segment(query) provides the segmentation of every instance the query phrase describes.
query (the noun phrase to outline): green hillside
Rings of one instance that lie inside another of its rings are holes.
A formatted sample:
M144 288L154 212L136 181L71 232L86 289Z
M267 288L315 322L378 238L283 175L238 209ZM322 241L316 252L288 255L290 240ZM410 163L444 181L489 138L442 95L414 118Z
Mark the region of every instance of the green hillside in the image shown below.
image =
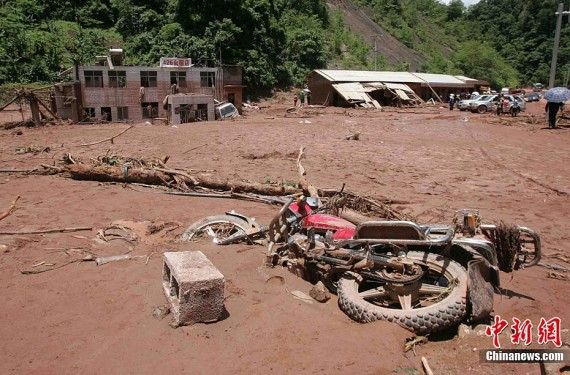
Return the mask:
M332 66L347 68L371 69L370 48L359 35L355 35L345 26L341 15L330 11L324 0L76 0L56 1L6 0L0 10L0 83L49 82L55 80L59 72L73 65L91 62L95 54L103 53L111 46L125 48L126 64L157 64L161 56L189 56L196 60L210 60L243 65L245 84L253 90L299 84L311 69ZM356 0L357 4L368 12L374 20L407 46L421 53L427 60L420 69L429 72L462 74L489 80L494 86L515 85L519 83L547 82L554 29L557 0L484 0L468 9L458 0L447 6L435 0ZM570 66L570 27L565 25L561 42L559 80ZM380 60L380 68L405 68L388 66Z

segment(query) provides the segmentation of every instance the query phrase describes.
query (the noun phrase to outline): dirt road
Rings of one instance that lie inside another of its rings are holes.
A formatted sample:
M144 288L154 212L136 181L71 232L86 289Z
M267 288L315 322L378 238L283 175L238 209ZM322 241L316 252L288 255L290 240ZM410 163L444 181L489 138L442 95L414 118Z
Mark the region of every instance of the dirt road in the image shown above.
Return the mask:
M263 269L263 247L244 245L217 247L207 243L179 243L174 238L184 229L142 237L135 245L119 240L106 245L93 240L98 230L116 220L145 221L178 221L187 225L202 217L234 209L268 223L276 209L261 204L219 199L202 199L163 195L152 189L75 181L56 176L29 176L1 173L0 178L0 210L5 210L16 195L21 195L15 212L0 222L0 231L92 225L93 231L44 235L0 236L0 372L5 373L154 373L183 372L195 374L228 373L403 373L412 367L421 372L420 356L425 355L438 375L471 371L480 373L539 374L539 365L492 365L479 362L478 350L491 347L491 338L474 334L459 338L450 333L433 336L431 342L405 354L401 350L408 332L388 323L355 324L338 309L335 296L327 304L308 304L291 296L290 291L299 290L308 293L310 285L281 269ZM570 211L570 130L564 129L552 131L520 122L510 126L486 123L492 117L443 109L417 109L417 113L381 112L334 108L306 110L304 118L283 118L285 105L273 105L234 121L187 124L176 127L140 124L111 143L81 148L77 145L110 137L127 127L123 124L49 127L23 130L22 136L7 130L0 131L0 169L32 167L42 163L53 164L65 151L86 162L107 152L134 157L170 157L168 165L222 177L263 182L296 181L295 157L301 144L307 146L305 166L311 182L320 187L340 187L344 182L351 191L412 202L395 206L427 222L449 222L457 209L478 208L486 222L508 221L523 224L541 232L545 253L568 252L567 216ZM167 319L160 321L152 317L154 307L166 302L161 287L161 253L170 250L202 250L226 277L226 317L219 323L171 329ZM503 292L495 295L495 313L504 318L531 319L536 326L541 317L561 316L563 328L568 328L568 281L547 278L548 269L537 267L511 274L502 274ZM77 247L103 256L130 252L134 255L151 255L147 265L144 258L98 266L91 262L82 262L37 275L21 275L20 270L43 269L42 262L59 265L81 257L78 251L62 251ZM40 154L15 154L16 148L35 145L51 148ZM359 129L362 133L360 141L345 141L342 137ZM500 339L504 347L511 347L507 331ZM529 110L540 113L540 103Z

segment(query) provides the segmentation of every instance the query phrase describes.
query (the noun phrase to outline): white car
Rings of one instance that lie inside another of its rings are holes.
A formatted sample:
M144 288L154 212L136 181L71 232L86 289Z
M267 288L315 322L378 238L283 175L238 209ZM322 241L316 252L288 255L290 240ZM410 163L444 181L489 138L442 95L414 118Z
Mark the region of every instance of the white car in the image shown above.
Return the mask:
M472 102L479 100L479 97L480 99L481 95L476 95L469 99L461 100L459 102L459 108L461 111L465 111L469 109L469 104Z

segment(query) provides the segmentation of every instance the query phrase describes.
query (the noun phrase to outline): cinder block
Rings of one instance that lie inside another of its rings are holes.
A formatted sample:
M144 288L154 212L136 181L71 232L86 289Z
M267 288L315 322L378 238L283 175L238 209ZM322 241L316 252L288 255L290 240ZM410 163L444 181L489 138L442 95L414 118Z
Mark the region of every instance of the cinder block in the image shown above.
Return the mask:
M189 251L185 252L164 252L163 275L163 287L174 318L174 325L178 326L202 322L206 323L218 321L222 314L224 306L224 277L201 251Z

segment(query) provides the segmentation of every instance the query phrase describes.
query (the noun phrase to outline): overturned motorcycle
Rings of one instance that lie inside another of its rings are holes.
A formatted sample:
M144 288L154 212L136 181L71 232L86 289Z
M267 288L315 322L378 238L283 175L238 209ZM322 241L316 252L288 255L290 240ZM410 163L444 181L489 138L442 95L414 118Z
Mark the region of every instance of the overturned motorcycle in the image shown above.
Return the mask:
M394 322L411 331L421 334L442 330L458 324L466 318L475 321L487 317L493 309L494 288L500 286L499 271L507 272L536 265L541 257L540 236L529 228L517 226L483 224L478 211L466 209L457 212L452 225L420 225L411 221L365 221L356 225L340 217L325 213L332 208L321 205L317 198L288 199L268 226L262 227L252 219L232 211L223 215L208 217L194 224L183 234L182 239L188 241L201 236L210 236L215 243L222 245L246 240L251 241L265 239L269 242L266 261L268 266L285 265L291 272L313 283L321 281L333 292L337 294L339 307L351 318L362 323L380 320Z

